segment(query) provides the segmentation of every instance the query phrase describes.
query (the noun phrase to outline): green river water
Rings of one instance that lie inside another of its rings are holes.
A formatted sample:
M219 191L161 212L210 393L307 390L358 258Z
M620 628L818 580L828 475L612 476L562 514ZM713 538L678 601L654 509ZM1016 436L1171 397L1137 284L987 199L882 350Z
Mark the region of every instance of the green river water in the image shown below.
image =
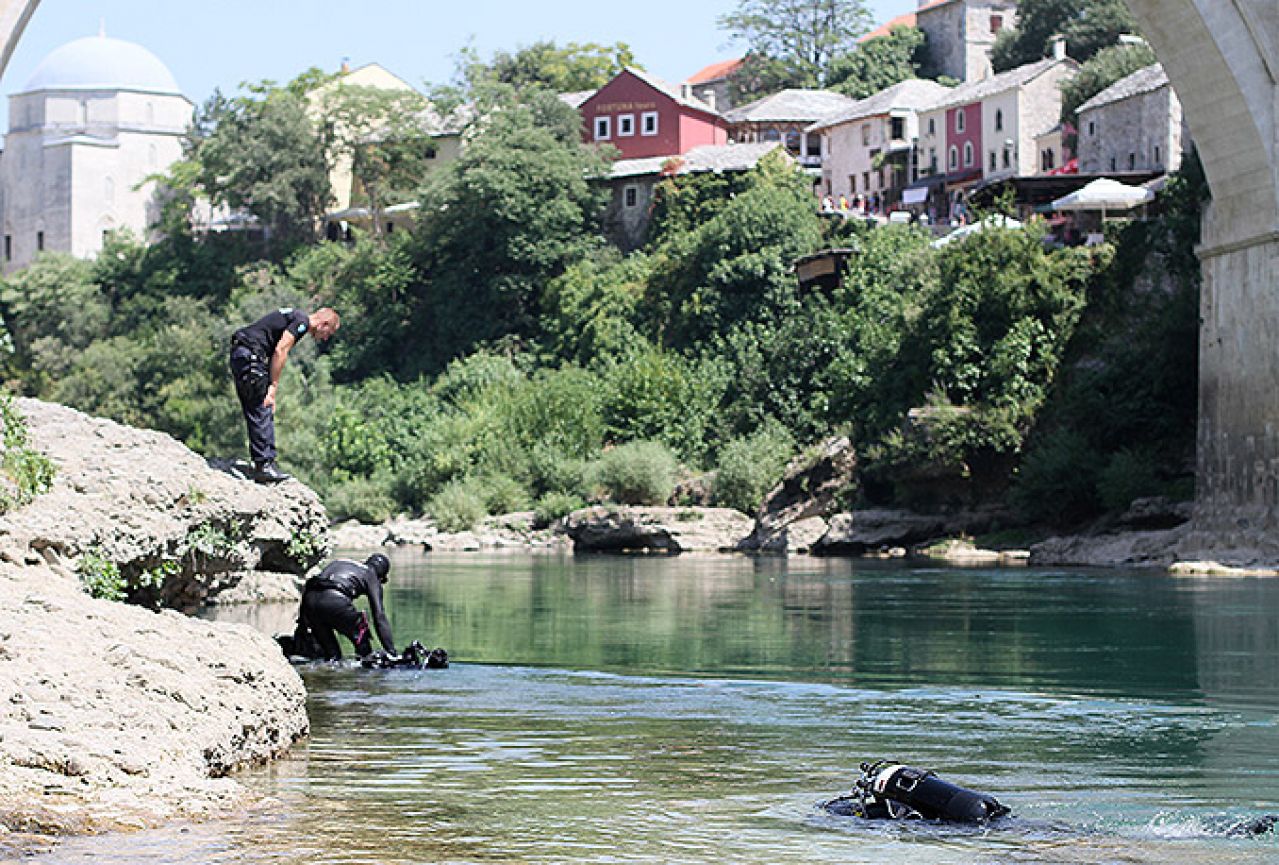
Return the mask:
M447 671L366 671L350 665L304 667L313 735L288 758L240 777L267 801L235 819L114 837L72 840L37 861L50 863L315 863L539 862L836 863L1279 863L1279 838L1224 838L1213 830L1219 820L1279 812L1279 580L1178 578L1134 572L922 568L846 559L439 554L396 554L388 603L397 639L446 646L455 662ZM935 770L944 778L991 793L1015 810L1004 826L980 829L860 821L826 816L816 804L849 789L860 761L884 756ZM272 605L209 614L274 632L291 628L292 608Z

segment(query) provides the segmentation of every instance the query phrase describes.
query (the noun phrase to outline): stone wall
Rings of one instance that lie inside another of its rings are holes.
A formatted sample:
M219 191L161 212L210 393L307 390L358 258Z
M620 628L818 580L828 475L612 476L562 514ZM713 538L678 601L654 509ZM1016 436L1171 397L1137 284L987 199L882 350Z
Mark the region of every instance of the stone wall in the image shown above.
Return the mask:
M1181 105L1170 85L1079 113L1078 149L1081 173L1100 173L1120 171L1175 171L1181 166L1183 126Z

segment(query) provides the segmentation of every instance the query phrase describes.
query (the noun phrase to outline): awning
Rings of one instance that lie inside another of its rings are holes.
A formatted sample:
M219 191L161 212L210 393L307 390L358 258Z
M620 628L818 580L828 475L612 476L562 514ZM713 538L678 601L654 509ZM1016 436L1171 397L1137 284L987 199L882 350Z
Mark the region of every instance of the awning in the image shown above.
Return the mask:
M929 190L923 186L918 188L910 188L903 190L901 202L907 205L925 203L928 197Z

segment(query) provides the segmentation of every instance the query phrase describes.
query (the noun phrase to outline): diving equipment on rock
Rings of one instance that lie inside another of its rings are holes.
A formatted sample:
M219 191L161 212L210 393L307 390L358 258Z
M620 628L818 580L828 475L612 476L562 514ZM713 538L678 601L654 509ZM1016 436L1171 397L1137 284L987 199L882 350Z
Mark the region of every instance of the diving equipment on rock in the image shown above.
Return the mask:
M855 782L856 791L822 804L828 812L841 816L855 816L867 819L921 819L957 823L985 823L1010 813L1010 809L988 795L961 787L942 780L933 772L887 761L861 764L862 777Z
M427 650L420 641L412 641L399 656L382 651L375 652L361 659L361 663L365 668L386 669L394 668L433 669L443 669L449 666L448 654L444 649L438 647L432 650Z

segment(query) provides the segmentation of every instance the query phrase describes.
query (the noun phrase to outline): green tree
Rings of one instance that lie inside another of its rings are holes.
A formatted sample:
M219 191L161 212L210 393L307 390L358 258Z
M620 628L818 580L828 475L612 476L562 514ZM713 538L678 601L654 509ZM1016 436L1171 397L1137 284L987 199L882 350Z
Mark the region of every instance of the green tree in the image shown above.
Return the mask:
M871 16L862 0L739 0L736 10L720 17L719 25L735 39L745 43L752 54L777 64L777 73L785 74L787 87L823 87L827 85L834 58L852 51L859 36L867 31Z
M916 77L920 68L925 41L923 32L914 27L893 27L889 34L860 42L855 49L834 59L829 78L829 85L831 89L857 99L865 98L905 80Z
M511 85L517 88L540 86L558 93L599 89L626 67L635 65L634 53L626 43L620 42L611 45L571 42L561 47L552 40L541 40L512 52L496 52L488 64L474 64L468 74L473 84L485 81Z
M1018 7L1018 25L1001 32L991 53L992 65L998 73L1041 59L1051 53L1053 39L1060 35L1065 39L1068 56L1084 62L1104 48L1116 44L1121 34L1139 34L1137 23L1123 0L1022 0Z
M317 91L323 138L330 161L349 164L357 188L352 204L366 204L372 216L371 223L375 237L382 238L384 221L381 216L387 206L411 200L424 178L435 152L435 146L425 126L429 102L416 91L338 84Z
M547 283L600 244L599 223L605 196L589 179L605 172L601 155L581 143L580 120L575 111L547 91L531 90L518 100L509 88L497 92L481 107L477 132L459 158L432 175L423 194L419 231L418 266L431 277L417 306L416 332L423 337L425 356L416 359L422 368L436 369L481 342L508 336L524 340L532 336L540 299Z
M255 215L267 233L268 248L280 254L316 238L320 220L330 202L329 167L325 143L311 115L303 85L315 81L315 75L306 75L284 88L267 81L250 87L247 94L230 100L217 93L204 105L195 127L208 133L195 143L190 157L199 169L189 172L198 177L199 187L213 204Z

